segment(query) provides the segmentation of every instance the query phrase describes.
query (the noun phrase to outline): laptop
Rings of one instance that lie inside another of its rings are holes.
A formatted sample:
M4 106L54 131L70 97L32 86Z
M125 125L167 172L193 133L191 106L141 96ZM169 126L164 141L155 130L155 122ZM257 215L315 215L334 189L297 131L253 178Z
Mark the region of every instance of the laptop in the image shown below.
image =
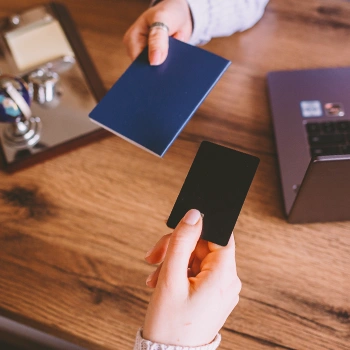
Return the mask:
M270 72L267 78L270 104L279 163L285 211L289 223L303 223L350 220L350 67L289 71L280 71Z

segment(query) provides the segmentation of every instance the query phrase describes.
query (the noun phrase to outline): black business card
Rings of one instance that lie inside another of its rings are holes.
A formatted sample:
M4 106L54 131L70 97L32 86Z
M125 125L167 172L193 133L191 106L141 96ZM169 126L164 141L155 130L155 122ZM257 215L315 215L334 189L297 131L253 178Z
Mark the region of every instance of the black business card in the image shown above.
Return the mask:
M168 227L175 228L189 209L197 209L204 215L203 222L203 228L201 238L223 246L227 245L234 227L255 174L260 160L257 157L244 153L210 142L204 140L201 144L187 176L171 213L167 222Z

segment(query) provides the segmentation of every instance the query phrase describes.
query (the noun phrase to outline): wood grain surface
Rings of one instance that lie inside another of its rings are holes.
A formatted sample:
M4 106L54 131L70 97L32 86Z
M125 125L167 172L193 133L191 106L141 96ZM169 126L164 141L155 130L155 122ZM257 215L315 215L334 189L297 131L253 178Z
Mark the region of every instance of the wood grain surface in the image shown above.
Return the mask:
M0 314L92 349L132 349L136 330L142 325L151 290L146 287L145 280L153 268L144 261L145 252L164 234L170 232L165 223L201 141L210 140L260 157L261 163L235 229L238 272L243 284L240 302L227 321L222 331L222 350L243 349L350 349L350 222L300 225L290 225L285 221L273 133L267 98L266 75L269 70L347 66L350 62L350 2L345 0L271 0L263 18L254 28L227 38L214 39L204 48L233 61L231 66L201 106L162 160L115 136L111 136L12 175L0 173ZM73 16L106 87L110 88L130 63L121 40L124 32L148 5L147 0L63 0ZM9 15L45 2L45 0L0 0L0 16Z

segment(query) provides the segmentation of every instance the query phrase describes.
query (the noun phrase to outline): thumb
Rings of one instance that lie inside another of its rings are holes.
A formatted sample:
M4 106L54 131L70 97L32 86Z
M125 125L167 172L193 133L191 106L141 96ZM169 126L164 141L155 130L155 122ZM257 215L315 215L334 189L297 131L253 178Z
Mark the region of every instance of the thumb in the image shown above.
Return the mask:
M183 286L185 281L187 286L187 271L190 257L192 252L193 252L200 237L202 229L202 220L200 212L196 209L192 209L186 213L186 214L177 226L171 236L167 252L163 264L162 270L160 276L160 280L165 282L169 286L176 286L176 288Z
M151 65L158 65L162 64L165 60L168 54L169 45L169 41L168 32L158 27L153 27L150 31L148 36L149 54L149 60Z

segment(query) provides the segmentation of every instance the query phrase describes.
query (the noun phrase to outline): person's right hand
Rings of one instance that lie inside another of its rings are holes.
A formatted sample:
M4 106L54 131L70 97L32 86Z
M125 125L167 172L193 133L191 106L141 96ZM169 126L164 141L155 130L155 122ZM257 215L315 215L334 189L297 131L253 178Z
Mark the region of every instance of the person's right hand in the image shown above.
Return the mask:
M238 302L241 288L241 282L237 275L235 257L235 243L232 235L228 245L223 247L201 239L202 219L199 210L190 210L178 225L173 233L163 236L145 258L151 264L161 263L155 271L147 280L147 285L155 289L148 308L143 329L143 338L159 343L184 346L200 346L211 343Z
M165 61L168 53L168 37L169 35L179 40L187 42L190 38L192 33L192 19L190 9L186 0L164 0L145 11L134 23L125 34L123 41L127 48L129 56L134 60L148 44L149 46L149 60L151 65L159 65ZM168 26L169 33L159 27L155 27L150 30L150 26L156 22L161 22Z

